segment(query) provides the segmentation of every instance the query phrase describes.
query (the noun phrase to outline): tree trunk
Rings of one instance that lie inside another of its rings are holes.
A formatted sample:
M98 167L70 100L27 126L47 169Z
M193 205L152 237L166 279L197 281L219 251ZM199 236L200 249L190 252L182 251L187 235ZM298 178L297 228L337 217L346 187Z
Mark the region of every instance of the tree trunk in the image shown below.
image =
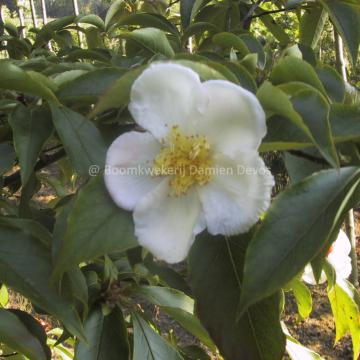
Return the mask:
M73 7L75 16L78 16L79 14L79 9L78 2L77 0L73 0ZM82 47L83 45L83 33L82 35L81 31L76 32L78 33L79 46Z
M36 11L35 4L34 5L34 0L30 0L30 4L32 19L34 28L37 28L38 26Z

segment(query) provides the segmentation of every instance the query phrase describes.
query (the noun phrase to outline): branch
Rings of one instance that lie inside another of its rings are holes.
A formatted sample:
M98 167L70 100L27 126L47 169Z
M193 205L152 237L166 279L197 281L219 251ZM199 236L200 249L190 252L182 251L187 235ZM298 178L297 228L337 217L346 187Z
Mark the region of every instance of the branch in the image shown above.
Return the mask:
M278 10L265 11L256 15L251 16L251 19L253 19L267 15L279 13L284 12L293 11L298 9L298 7L291 7L293 8L276 9ZM305 7L303 7L299 9L303 9Z
M50 155L46 154L41 155L40 159L37 162L34 168L35 172L40 170L57 161L64 157L66 154L65 150L63 148L58 151ZM10 186L12 184L21 180L21 175L20 170L4 178L3 182L3 186L6 187Z
M173 1L169 3L168 7L170 7L175 4L181 1L179 0L173 0Z
M245 23L253 18L253 15L256 10L265 0L259 0L254 3L253 3L248 12L245 16L243 20L244 25Z

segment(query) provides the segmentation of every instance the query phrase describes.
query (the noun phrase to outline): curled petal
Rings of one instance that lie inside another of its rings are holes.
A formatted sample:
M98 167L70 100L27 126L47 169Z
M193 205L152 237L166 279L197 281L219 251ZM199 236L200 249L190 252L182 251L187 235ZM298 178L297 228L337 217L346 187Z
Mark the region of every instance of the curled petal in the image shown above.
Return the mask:
M147 195L139 202L134 211L135 233L140 244L153 253L156 257L169 263L176 263L185 259L194 240L196 234L203 230L201 223L201 209L200 202L195 191L193 190L188 191L187 194L177 198L169 196L170 189L169 184L169 179L164 179L152 192Z
M231 235L247 232L251 226L255 224L263 212L269 207L271 199L271 190L274 184L274 180L270 172L266 167L257 153L238 155L236 161L226 156L222 155L217 156L215 172L213 178L208 185L198 188L198 190L203 209L208 231L214 235L220 234Z
M199 134L206 135L210 143L215 147L214 151L223 153L231 157L240 152L250 152L258 149L262 139L266 133L266 125L264 112L258 100L255 95L243 88L227 81L217 80L212 80L203 83L204 92L208 98L206 107L200 118L195 125Z
M191 129L191 121L201 107L201 104L204 99L201 95L202 87L199 77L195 72L186 67L180 65L168 63L162 63L152 65L145 70L134 83L131 91L129 109L136 122L145 129L152 133L157 139L161 139L166 136L169 128L174 125L180 125L183 131L187 131L190 126Z
M160 150L160 145L151 134L132 131L119 136L112 144L108 150L107 155L105 173L104 177L106 186L112 198L117 205L127 210L133 210L140 199L143 197L160 183L161 179L157 177L151 177L147 171L152 165L153 159Z

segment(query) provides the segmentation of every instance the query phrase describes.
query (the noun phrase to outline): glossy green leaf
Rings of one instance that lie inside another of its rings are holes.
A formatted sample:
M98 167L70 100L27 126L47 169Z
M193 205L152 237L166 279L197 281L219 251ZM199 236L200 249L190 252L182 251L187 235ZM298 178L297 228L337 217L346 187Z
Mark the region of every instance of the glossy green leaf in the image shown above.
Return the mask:
M14 149L10 144L6 143L2 143L0 146L1 157L0 158L0 175L4 174L5 173L11 169L14 164L16 156L15 150Z
M4 282L27 298L40 308L57 317L71 333L83 338L83 328L74 305L70 300L60 297L56 289L50 286L50 276L52 269L52 262L49 248L29 233L26 233L17 228L8 226L2 221L0 228L1 241L0 244L0 281Z
M300 27L300 43L308 46L314 49L317 45L321 37L325 25L328 18L328 14L326 10L325 10L320 6L312 6L311 8L305 11L301 18Z
M59 252L54 271L55 278L60 276L65 272L81 262L90 260L102 255L118 252L121 252L138 245L134 237L134 230L132 217L130 213L123 210L116 206L108 194L104 184L102 176L92 178L87 185L82 188L77 196L73 208L69 214L67 224L66 232Z
M105 24L103 20L98 16L93 14L88 14L90 15L82 15L78 17L75 21L75 22L79 23L83 23L92 25L100 29L101 30L105 31Z
M279 296L275 295L250 307L246 313L240 320L236 322L236 312L242 286L243 263L247 244L249 240L249 234L226 239L222 236L211 237L207 234L199 235L191 250L189 258L190 278L190 283L196 303L196 312L225 359L238 360L248 359L255 360L276 360L281 359L285 349L285 337L282 332L280 324L280 315Z
M109 315L105 316L102 311L101 307L94 308L85 322L85 334L88 341L87 342L81 341L77 343L75 351L75 358L78 360L128 360L130 359L126 325L121 310L116 306Z
M239 36L229 32L222 32L213 36L212 41L216 44L222 47L231 49L232 48L233 48L239 52L240 58L242 58L246 55L250 53L250 52L244 40Z
M355 167L348 167L337 170L324 170L299 182L282 192L275 200L251 242L247 251L244 270L244 280L239 309L241 313L250 305L274 293L287 283L305 267L325 245L335 226L342 220L348 201L354 202L357 198L351 199L360 180L360 170Z
M12 113L9 119L9 123L12 129L14 138L14 144L19 160L22 184L26 184L30 176L34 170L34 167L44 144L53 132L53 127L49 112L40 108L36 108L32 110L23 105L19 104Z
M98 166L100 169L104 167L106 150L106 145L99 131L93 123L82 115L64 106L59 107L51 104L52 119L57 132L64 146L66 152L78 173L84 176L88 176L90 167L93 166Z
M198 338L201 342L214 351L215 351L215 347L208 334L199 321L194 315L194 302L192 298L179 291L169 288L154 286L141 286L135 289L135 293L142 296L155 305L159 306L162 311L163 311L175 320L185 329L190 333Z
M257 92L257 96L267 115L269 117L275 114L282 115L290 120L305 134L309 141L314 140L308 127L305 123L302 118L295 110L291 102L286 94L278 88L274 86L269 82L264 82Z
M182 28L185 29L190 25L191 20L191 16L195 1L196 0L180 0L180 11Z
M357 64L356 63L358 56L360 40L360 5L357 0L320 0L320 2L329 13L330 17L336 28L339 33L344 41L350 53L353 64Z
M142 72L144 69L144 67L139 67L134 69L130 70L114 82L112 84L108 90L101 96L92 113L92 116L94 116L112 108L120 108L127 105L130 100L130 92L132 85L136 79Z
M295 57L291 56L287 56L278 62L273 69L270 78L271 82L275 85L278 85L290 82L302 82L312 86L318 90L326 96L326 92L324 88L315 71L311 65L304 61Z
M126 4L124 0L116 0L114 1L113 1L106 14L105 21L105 28L108 30L110 26L114 23L121 14L126 14L127 12L126 10L125 12Z
M330 99L335 102L343 102L345 95L345 84L342 78L338 72L334 68L325 65L316 69L319 78L323 84L326 91Z
M332 106L330 114L330 121L333 133L335 137L338 141L345 141L356 140L360 139L360 124L359 120L360 116L360 107L352 105L346 105L336 104Z
M176 27L169 21L164 17L160 15L155 14L141 13L134 13L136 14L131 14L123 16L116 22L116 26L131 25L137 25L143 27L149 27L156 28L163 31L167 32L176 36L179 36L179 33Z
M133 360L183 360L182 356L178 352L175 348L168 343L142 316L138 313L132 313L132 317L134 332L134 339Z
M304 90L294 95L291 100L295 110L300 114L304 122L310 130L312 135L315 140L318 149L327 161L334 167L339 166L339 162L333 139L329 118L330 107L326 100L319 92L311 90Z
M174 51L169 42L164 32L156 28L150 27L135 30L131 32L122 32L120 36L122 38L136 42L136 43L154 54L161 54L165 56L170 58L174 56Z
M289 44L291 40L289 36L281 26L281 25L277 23L275 19L270 15L261 15L260 20L272 34L279 42L281 46L285 46ZM263 11L261 10L257 11L255 13L259 13Z
M25 313L20 317L20 311L11 311L3 309L0 309L0 341L11 347L13 349L27 356L31 360L50 360L51 356L50 350L46 344L46 335L40 324L39 324L29 315ZM38 333L42 331L42 339L38 338L37 334L33 332L35 325ZM22 316L26 316L26 320L25 322Z
M110 86L124 74L123 70L115 68L106 68L84 73L79 76L63 85L57 93L58 97L63 100L80 101L93 101L97 100L100 96L104 94L106 90L110 88Z
M27 94L41 97L49 101L54 101L52 102L58 103L58 101L51 89L34 77L31 77L27 72L23 70L19 67L6 60L0 60L0 88L13 90L21 92Z

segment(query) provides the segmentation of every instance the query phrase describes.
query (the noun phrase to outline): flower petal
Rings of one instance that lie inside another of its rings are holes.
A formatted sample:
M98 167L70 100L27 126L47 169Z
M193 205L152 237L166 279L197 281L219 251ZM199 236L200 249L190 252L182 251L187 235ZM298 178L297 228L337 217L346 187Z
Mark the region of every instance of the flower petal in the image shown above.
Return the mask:
M302 276L302 280L308 284L313 285L317 285L314 274L312 268L310 264L307 264L304 270L304 272ZM322 271L318 284L322 284L326 282L326 276L324 271Z
M238 154L239 161L237 162L223 155L217 156L216 160L216 173L208 185L198 188L200 198L205 216L208 231L214 235L218 234L231 235L246 232L250 227L256 223L262 213L269 207L271 199L271 190L274 184L274 180L270 172L266 167L257 153L241 155Z
M199 77L195 72L188 68L177 64L165 63L158 63L149 66L139 77L133 84L131 92L131 101L129 105L129 109L136 122L145 129L152 133L158 140L164 137L172 125L180 125L183 131L186 131L193 116L201 107L202 100L201 91L202 87Z
M151 177L148 172L146 175L146 169L150 169L153 160L160 150L160 145L151 134L132 131L119 136L112 144L108 150L107 155L105 173L104 177L106 186L112 198L117 205L127 210L133 210L140 199L158 185L162 180L158 177Z
M334 268L337 276L343 279L347 279L350 275L352 270L351 258L347 255L351 252L351 246L350 241L344 231L341 229L337 238L333 244L332 249L327 258L329 262Z
M203 227L199 226L201 222L201 205L195 190L189 190L185 195L178 197L170 197L169 179L167 178L150 193L143 198L136 207L134 212L135 234L138 238L139 243L146 248L158 258L164 260L169 263L176 263L185 259L194 240L196 234L203 230Z
M255 95L241 87L227 81L219 80L212 80L203 83L203 87L208 98L208 104L200 119L195 125L199 134L207 136L210 143L215 147L215 152L221 152L229 156L232 156L239 151L243 152L257 150L266 132L265 114L258 100Z

